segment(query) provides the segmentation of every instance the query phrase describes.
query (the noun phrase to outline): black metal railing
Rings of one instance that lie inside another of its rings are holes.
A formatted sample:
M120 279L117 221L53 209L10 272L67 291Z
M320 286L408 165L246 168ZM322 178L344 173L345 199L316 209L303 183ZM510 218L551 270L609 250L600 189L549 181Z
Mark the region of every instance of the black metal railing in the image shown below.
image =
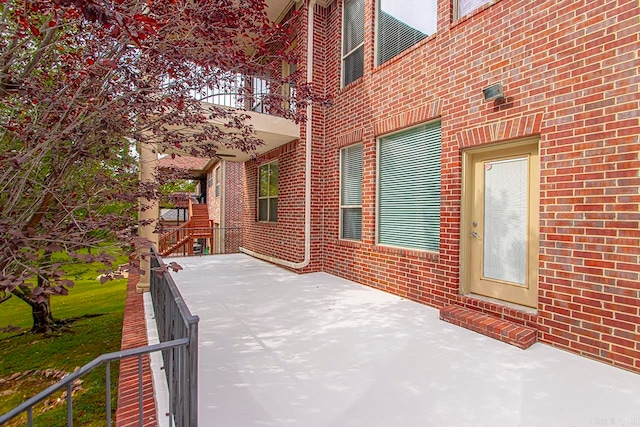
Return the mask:
M237 74L231 74L224 79L224 83L219 89L204 88L191 91L193 97L204 102L237 109L252 111L265 114L277 114L282 108L296 110L293 100L295 96L295 85L294 81L286 82L279 81L263 76L252 76ZM281 108L273 108L274 103L278 104Z
M0 425L1 425L26 412L27 423L28 427L33 427L34 417L33 411L34 406L48 398L53 394L61 390L66 391L67 418L67 426L73 426L73 386L76 381L99 366L105 364L105 370L106 398L105 396L106 425L111 426L112 411L111 392L111 362L134 357L138 357L138 388L139 398L139 425L142 426L144 417L143 410L143 383L142 378L143 356L158 351L173 353L178 349L187 348L191 343L190 338L185 337L153 345L104 354L93 360L36 395L10 411L0 416ZM194 427L198 424L179 424ZM170 418L175 415L172 410Z
M25 412L28 427L33 427L35 406L60 390L66 390L67 426L73 426L73 385L77 380L101 365L105 364L105 390L106 426L112 426L111 377L111 362L134 357L138 357L138 424L142 427L144 422L143 401L143 357L151 353L162 351L165 374L167 378L169 398L169 426L190 427L197 427L198 421L197 415L198 343L198 317L191 314L169 273L159 274L162 261L152 248L150 283L152 299L160 343L101 355L90 362L8 412L0 416L0 426Z
M169 390L169 404L175 417L176 426L197 427L197 407L198 331L199 317L191 314L174 281L169 273L157 274L162 264L162 260L154 249L152 248L150 286L151 298L153 303L157 328L160 341L163 342L188 339L188 344L179 351L163 351L164 368Z
M271 89L271 84L269 80L262 77L246 76L239 74L234 74L227 77L223 87L215 89L206 88L191 92L195 99L214 104L234 108L255 111L261 113L268 113L264 106L264 99L269 96Z

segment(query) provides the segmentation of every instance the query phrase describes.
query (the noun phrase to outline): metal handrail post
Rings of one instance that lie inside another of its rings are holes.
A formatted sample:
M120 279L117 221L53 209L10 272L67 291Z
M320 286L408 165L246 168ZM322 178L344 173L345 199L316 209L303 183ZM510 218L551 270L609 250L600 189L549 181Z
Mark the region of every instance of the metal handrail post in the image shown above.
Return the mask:
M189 365L188 381L190 389L189 392L189 427L196 427L198 424L198 349L198 326L199 318L195 315L189 325L189 345L187 346Z

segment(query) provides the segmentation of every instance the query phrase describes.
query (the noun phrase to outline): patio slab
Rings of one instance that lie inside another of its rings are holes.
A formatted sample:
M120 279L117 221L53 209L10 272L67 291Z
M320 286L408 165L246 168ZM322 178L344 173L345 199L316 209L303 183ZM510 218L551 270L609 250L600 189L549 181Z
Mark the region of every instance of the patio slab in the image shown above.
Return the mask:
M245 255L234 254L174 259L185 269L173 276L192 313L200 315L199 338L199 418L201 426L366 426L370 427L485 426L579 427L584 426L640 426L640 375L619 369L538 343L527 350L522 350L439 320L438 310L324 273L299 275Z

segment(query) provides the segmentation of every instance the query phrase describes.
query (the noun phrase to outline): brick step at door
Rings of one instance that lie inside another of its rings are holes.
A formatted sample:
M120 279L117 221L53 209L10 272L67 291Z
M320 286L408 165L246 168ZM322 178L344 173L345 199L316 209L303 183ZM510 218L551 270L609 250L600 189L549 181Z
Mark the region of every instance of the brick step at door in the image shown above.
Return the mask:
M522 349L527 349L537 341L537 331L533 328L521 325L460 306L451 305L445 307L440 310L440 319L452 324L459 326L515 346Z

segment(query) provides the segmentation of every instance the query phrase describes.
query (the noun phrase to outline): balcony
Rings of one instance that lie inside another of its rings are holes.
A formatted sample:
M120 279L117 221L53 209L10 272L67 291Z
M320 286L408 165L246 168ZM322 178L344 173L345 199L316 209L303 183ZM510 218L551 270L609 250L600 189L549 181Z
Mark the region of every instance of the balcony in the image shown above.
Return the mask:
M247 122L255 129L257 137L262 140L263 144L257 147L254 153L247 153L235 148L222 147L217 151L217 155L227 161L244 162L248 160L254 155L261 155L289 142L300 138L300 125L291 120L277 115L282 109L269 106L275 99L285 103L284 107L295 111L295 106L288 104L295 93L295 84L282 84L263 77L247 76L236 74L228 77L226 86L216 90L193 91L193 96L205 104L220 106L239 111L248 116ZM225 129L225 120L215 119L209 121L220 128Z

